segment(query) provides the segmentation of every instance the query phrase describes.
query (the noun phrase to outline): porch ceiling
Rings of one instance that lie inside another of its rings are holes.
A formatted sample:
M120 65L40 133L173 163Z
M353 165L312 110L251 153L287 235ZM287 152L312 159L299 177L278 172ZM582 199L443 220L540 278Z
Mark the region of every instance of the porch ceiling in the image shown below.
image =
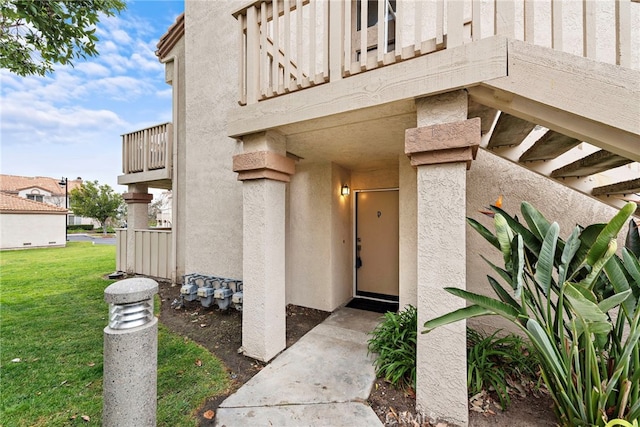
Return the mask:
M345 118L336 118L332 125L303 132L287 134L288 151L295 155L307 160L320 161L330 161L350 170L358 171L397 166L398 156L404 156L404 129L416 127L416 117L415 112L405 111L393 116L381 117L373 116L362 121L351 123ZM346 124L338 125L338 123L346 121Z

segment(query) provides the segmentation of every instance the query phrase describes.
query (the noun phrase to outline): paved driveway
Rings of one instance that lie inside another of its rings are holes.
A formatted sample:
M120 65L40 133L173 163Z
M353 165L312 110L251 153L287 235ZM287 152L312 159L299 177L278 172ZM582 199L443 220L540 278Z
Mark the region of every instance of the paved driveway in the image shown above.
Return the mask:
M101 237L97 237L85 234L68 234L68 241L74 242L83 241L90 241L96 244L116 245L116 237L107 237L105 238Z

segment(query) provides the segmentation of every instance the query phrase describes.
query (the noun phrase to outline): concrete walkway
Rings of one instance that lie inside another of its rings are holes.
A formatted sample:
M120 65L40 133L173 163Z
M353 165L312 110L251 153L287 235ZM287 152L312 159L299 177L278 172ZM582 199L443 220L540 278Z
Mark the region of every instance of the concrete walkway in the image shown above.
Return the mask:
M380 319L380 314L347 308L341 308L278 356L266 367L221 404L216 413L216 427L295 426L370 427L383 425L366 402L375 379L372 357L367 355L367 341L370 337L367 333L372 330Z

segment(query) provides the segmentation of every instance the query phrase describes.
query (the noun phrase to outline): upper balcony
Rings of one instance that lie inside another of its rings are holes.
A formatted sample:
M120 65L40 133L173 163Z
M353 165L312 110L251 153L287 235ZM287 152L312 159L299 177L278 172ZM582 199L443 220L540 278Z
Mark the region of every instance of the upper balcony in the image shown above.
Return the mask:
M340 158L340 164L351 170L364 169L385 159L393 163L403 153L404 129L416 126L414 99L464 88L469 92L469 117L482 117L483 148L546 176L572 182L570 186L604 200L615 194L624 198L640 190L637 176L640 138L640 85L640 0L331 0L256 0L235 12L239 44L239 107L228 112L228 136L237 137L274 128L287 137L288 150L302 158ZM590 176L617 167L628 167L626 181L604 185ZM587 142L589 153L581 152Z
M307 108L301 121L322 116L316 111L312 112L307 104L323 104L318 108L329 114L340 113L348 101L360 108L368 107L366 98L377 97L378 104L419 95L420 85L426 85L409 65L380 75L373 81L375 94L368 93L371 85L362 86L363 79L351 82L352 78L393 64L410 63L425 56L433 57L420 63L420 74L437 73L437 80L448 79L439 86L430 81L428 90L443 91L456 89L448 86L468 87L472 84L507 74L506 46L503 57L497 58L499 40L492 45L488 39L516 40L622 67L638 69L640 60L640 5L637 0L570 1L566 0L438 0L428 1L397 0L340 1L318 0L257 0L236 11L239 36L239 104L247 107L230 113L229 135L236 136L265 128L292 123L268 121L267 108L254 105L277 97L327 83L348 80L335 87L333 96L316 97L321 91L292 108ZM284 102L271 104L275 116L287 111ZM469 68L477 70L477 78L464 80L459 76L470 75ZM449 79L446 72L460 74ZM359 91L357 100L353 99L353 91ZM387 96L385 90L396 94ZM400 75L413 71L414 75Z
M123 175L118 176L118 184L123 185L141 183L147 184L151 187L171 190L172 173L173 124L165 123L122 135L122 159Z

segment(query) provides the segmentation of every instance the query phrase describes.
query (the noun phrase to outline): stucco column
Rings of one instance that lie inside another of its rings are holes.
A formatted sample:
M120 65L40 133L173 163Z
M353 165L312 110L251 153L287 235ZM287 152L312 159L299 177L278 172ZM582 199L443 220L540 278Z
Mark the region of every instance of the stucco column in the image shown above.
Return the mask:
M128 192L123 194L123 198L127 205L127 250L126 273L135 273L135 229L148 229L148 204L152 201L153 195L148 193L148 186L144 184L128 184Z
M419 333L426 320L465 306L464 300L449 294L442 288L449 287L466 288L466 246L465 242L466 190L466 171L475 155L480 141L480 119L467 120L467 94L463 90L416 100L418 128L406 130L405 141L405 150L413 166L417 168L417 300ZM424 335L418 333L417 354L417 379L416 408L433 422L440 420L456 425L468 426L466 375L466 322L457 322Z
M399 157L399 203L400 207L399 214L399 309L402 310L408 305L417 306L417 270L416 263L417 259L416 255L417 249L417 179L416 170L410 163L410 159L403 157Z
M286 347L285 248L285 198L286 184L295 170L294 160L286 157L286 142L283 136L274 132L264 132L243 137L243 153L233 157L233 167L243 184L243 304L242 346L245 355L263 361L270 360Z

